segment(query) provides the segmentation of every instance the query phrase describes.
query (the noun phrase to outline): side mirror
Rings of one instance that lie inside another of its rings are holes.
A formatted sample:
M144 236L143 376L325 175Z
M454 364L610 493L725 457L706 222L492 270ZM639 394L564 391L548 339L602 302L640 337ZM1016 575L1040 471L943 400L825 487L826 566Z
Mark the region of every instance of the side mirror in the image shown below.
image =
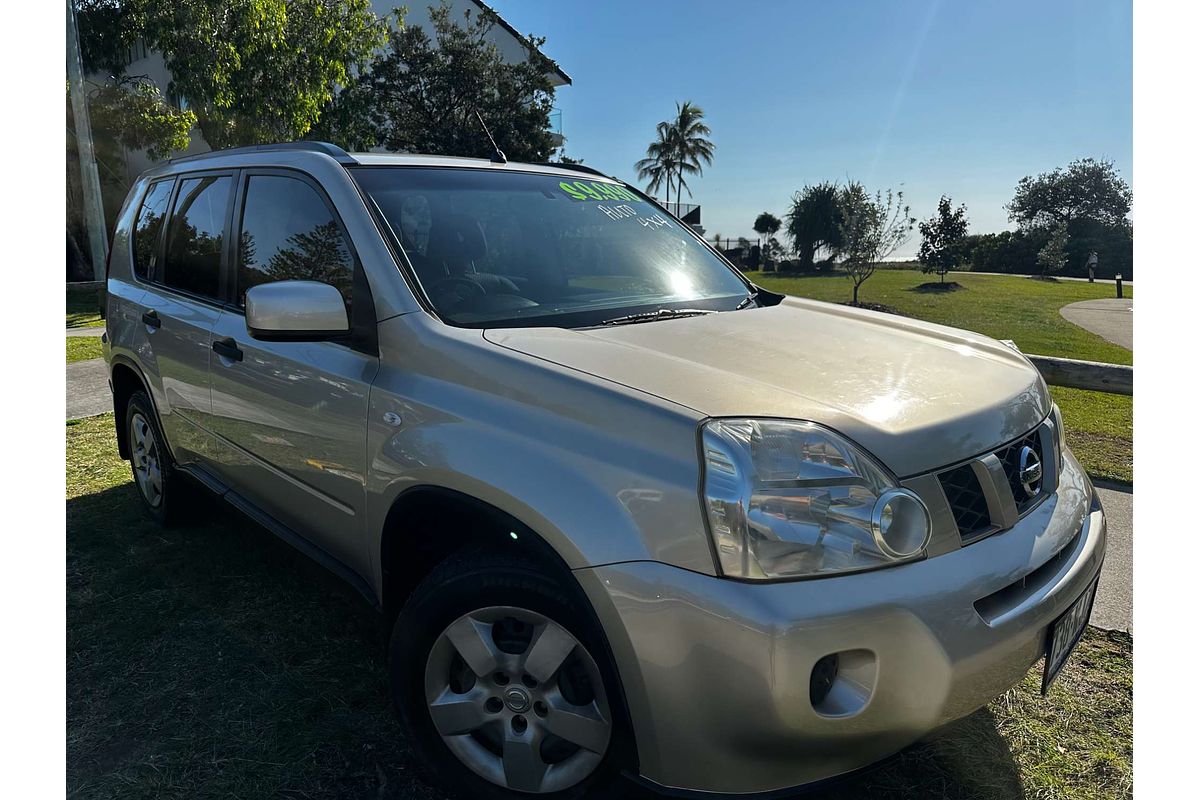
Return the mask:
M316 341L344 336L351 332L343 299L339 291L331 285L314 281L286 280L257 285L247 291L245 305L246 324L252 338L271 341Z

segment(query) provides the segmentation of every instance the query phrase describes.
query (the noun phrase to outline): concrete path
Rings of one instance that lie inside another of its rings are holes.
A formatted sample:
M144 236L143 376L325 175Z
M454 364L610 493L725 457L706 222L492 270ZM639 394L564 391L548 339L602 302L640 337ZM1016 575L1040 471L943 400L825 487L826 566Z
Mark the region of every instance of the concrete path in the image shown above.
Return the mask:
M1133 545L1132 516L1133 496L1131 492L1097 488L1106 514L1108 539L1107 551L1091 619L1091 624L1101 628L1132 632L1132 567Z
M1060 310L1060 314L1068 321L1126 349L1133 350L1133 300L1112 298L1081 301L1067 305Z
M1013 277L1032 277L1028 275L1017 273L972 272L961 273L971 275L983 275ZM1054 276L1056 281L1064 281L1085 282L1089 281L1086 277ZM1093 283L1115 286L1115 279L1108 279L1096 278ZM1124 280L1122 285L1132 288L1134 282L1130 280Z
M101 326L97 327L88 327L66 328L66 337L99 337L105 333L105 327Z
M66 420L97 415L112 411L112 401L107 382L107 369L103 360L98 358L66 364Z

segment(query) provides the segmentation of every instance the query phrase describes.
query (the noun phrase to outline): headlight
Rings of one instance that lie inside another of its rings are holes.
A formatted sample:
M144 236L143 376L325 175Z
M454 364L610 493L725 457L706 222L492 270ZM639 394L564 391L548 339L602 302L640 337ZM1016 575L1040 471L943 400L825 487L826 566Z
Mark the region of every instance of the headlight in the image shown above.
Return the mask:
M1061 474L1063 463L1063 458L1066 448L1065 428L1063 423L1061 410L1057 404L1053 402L1051 412L1051 423L1054 429L1054 437L1056 462L1058 466L1058 474Z
M707 422L702 431L705 511L723 575L751 579L809 577L868 569L922 558L931 531L929 512L917 495L900 487L870 456L837 434L814 423L782 420L722 419Z

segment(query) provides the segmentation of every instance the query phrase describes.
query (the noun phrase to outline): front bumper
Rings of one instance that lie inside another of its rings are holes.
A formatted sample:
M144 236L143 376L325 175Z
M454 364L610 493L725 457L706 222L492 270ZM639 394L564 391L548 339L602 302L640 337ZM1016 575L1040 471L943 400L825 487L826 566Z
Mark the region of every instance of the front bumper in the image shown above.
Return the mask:
M575 572L596 609L617 661L636 738L641 777L663 787L704 792L743 793L768 792L818 781L862 768L902 749L942 725L973 712L1016 684L1043 654L1047 626L1073 602L1099 573L1106 541L1105 520L1088 478L1069 452L1056 492L1014 527L966 547L913 564L842 577L760 584L714 578L656 562L629 562L579 570ZM851 703L815 707L810 700L809 679L817 660L841 652Z

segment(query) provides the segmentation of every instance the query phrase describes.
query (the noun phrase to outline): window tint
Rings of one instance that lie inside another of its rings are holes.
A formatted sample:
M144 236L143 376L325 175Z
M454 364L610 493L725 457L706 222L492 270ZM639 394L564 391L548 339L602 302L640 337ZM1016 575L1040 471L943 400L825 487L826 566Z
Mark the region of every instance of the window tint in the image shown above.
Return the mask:
M229 176L206 176L182 180L173 208L164 267L161 276L162 282L171 287L211 298L217 298L219 294L219 278L224 226L229 205L232 180Z
M149 279L153 261L161 238L160 234L174 180L158 181L150 186L137 216L133 241L135 275L139 278Z
M238 285L238 303L244 306L245 292L254 285L281 280L311 280L330 284L339 289L349 308L353 273L352 255L338 224L316 190L303 181L283 176L251 176L247 186L239 246Z

